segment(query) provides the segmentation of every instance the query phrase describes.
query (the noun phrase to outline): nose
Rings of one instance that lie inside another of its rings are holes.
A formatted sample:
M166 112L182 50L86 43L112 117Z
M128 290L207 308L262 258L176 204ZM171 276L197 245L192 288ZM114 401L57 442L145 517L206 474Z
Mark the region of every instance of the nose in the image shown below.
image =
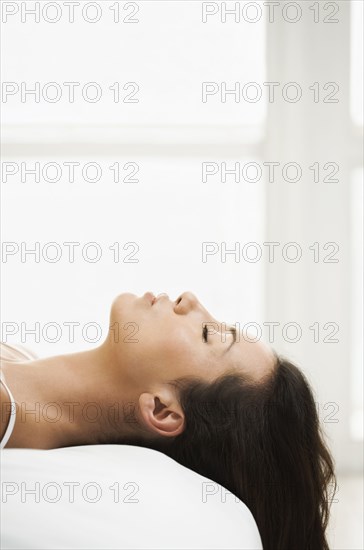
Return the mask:
M199 302L196 296L191 292L183 292L176 301L175 309L177 313L184 314L199 307Z

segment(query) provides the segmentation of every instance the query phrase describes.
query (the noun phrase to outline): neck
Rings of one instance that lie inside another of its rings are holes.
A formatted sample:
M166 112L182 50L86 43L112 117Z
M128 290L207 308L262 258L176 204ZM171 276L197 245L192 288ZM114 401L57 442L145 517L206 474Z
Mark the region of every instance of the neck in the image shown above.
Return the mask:
M15 425L7 447L37 448L46 449L69 446L129 442L137 435L138 395L130 385L130 381L123 379L122 370L111 356L108 346L104 343L100 347L86 351L16 363L3 362L2 369L16 403L17 412Z

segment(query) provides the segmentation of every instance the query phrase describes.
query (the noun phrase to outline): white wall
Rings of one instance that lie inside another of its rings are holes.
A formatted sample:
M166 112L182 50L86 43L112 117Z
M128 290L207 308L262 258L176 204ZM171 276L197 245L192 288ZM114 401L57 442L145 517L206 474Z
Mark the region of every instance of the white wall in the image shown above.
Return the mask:
M319 410L341 469L357 471L361 466L360 440L355 440L350 431L353 415L360 415L363 395L356 390L360 377L361 309L358 298L360 259L358 232L362 217L357 191L360 186L362 125L359 106L362 93L359 56L351 54L359 50L358 14L351 15L350 8L359 9L360 2L320 3L319 13L310 8L315 3L297 2L303 14L296 24L288 21L295 16L280 3L270 23L264 2L254 3L264 16L254 24L254 11L245 12L246 18L229 15L224 23L220 20L224 2L210 4L217 12L202 23L202 2L156 2L120 3L123 18L138 6L137 23L112 22L111 2L99 2L102 17L98 23L87 23L76 9L74 23L67 22L67 9L58 1L61 20L50 25L41 14L39 24L30 15L21 23L21 4L30 9L35 2L19 2L19 11L2 24L3 48L2 72L3 82L27 83L29 88L36 83L58 82L63 94L60 102L35 101L30 96L22 103L19 93L2 100L3 162L25 163L29 169L35 164L58 163L63 172L59 182L37 181L30 175L22 183L20 171L2 183L2 241L29 246L57 241L63 255L59 262L34 261L29 255L25 263L17 253L2 264L2 323L14 322L20 328L8 341L21 342L20 324L58 323L62 331L60 341L51 344L52 330L36 344L30 334L24 343L44 356L97 345L84 339L77 328L75 342L70 342L65 322L97 322L106 334L110 301L120 292L166 291L174 298L183 290L192 289L220 320L260 323L266 341L269 333L263 323L279 322L272 346L297 361L315 385ZM242 245L255 241L265 251L261 262L251 263L228 256L224 264L218 254L202 262L201 251L203 241ZM202 182L202 162L227 163L227 167L254 162L264 169L260 182L235 181L232 174L223 183L219 174ZM259 102L235 101L230 94L223 103L219 92L203 103L201 90L203 81L233 86L255 81L265 93ZM98 103L85 102L77 91L75 103L66 101L64 82L98 82L103 95ZM274 263L269 263L263 242L298 242L304 252L302 260L292 263L282 260L281 247ZM279 170L275 182L269 182L262 162L298 162L304 173L297 183L284 181ZM74 264L66 260L68 241L84 244L93 241L101 245L102 257L96 264L85 261L77 252ZM69 182L64 162L97 163L103 170L99 182L85 182L77 168L75 182ZM338 263L312 262L312 243L339 243ZM123 259L132 249L122 250L124 243L138 243L137 263L113 262L110 246L119 241ZM110 166L120 162L122 178L134 167L123 168L126 163L137 163L136 182L114 183ZM137 103L113 102L110 86L119 81L122 98L136 87L124 83L138 83ZM291 81L299 83L304 93L302 100L292 103L282 100L282 86ZM299 324L303 335L296 344L283 339L281 327L290 321ZM334 162L340 167L337 183L322 182L324 163ZM322 90L327 81L339 84L338 103L326 103L322 100L332 89ZM275 101L270 104L263 82L279 82ZM339 343L324 342L330 331L329 321L339 326ZM310 166L320 162L321 180L315 184ZM315 104L310 86L319 81L320 100ZM320 326L319 342L313 342L313 324ZM239 2L238 9L245 10L247 2Z

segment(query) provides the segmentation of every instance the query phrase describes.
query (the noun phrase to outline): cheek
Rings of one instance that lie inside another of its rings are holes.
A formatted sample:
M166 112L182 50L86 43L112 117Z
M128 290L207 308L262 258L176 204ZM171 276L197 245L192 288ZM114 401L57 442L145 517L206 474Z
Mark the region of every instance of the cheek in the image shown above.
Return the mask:
M163 378L170 378L182 376L188 374L196 362L196 344L191 336L189 332L177 327L166 326L160 328L160 330L155 329L147 333L144 341L141 334L140 342L142 343L144 361L149 362L150 367L157 371Z
M143 330L140 331L141 341L145 345L146 351L150 353L152 357L156 357L161 359L165 358L167 361L174 360L183 359L186 355L191 346L191 340L184 334L182 330L176 330L166 324L159 327L155 326L147 328L145 332L145 338L143 338Z

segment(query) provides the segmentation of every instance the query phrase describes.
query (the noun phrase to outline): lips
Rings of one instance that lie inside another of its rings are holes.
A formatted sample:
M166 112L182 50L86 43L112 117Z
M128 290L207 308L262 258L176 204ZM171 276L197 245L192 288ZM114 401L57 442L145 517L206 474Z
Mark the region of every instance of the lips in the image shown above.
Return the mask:
M146 292L143 297L151 304L149 305L153 305L156 300L156 299L155 295L151 292Z
M153 305L162 298L165 297L169 300L169 298L168 294L164 293L161 293L156 296L151 292L146 292L143 296L143 298L147 300L150 304L151 305Z
M161 294L158 294L153 303L153 304L160 300L161 298L165 296L169 301L169 297L168 294L164 293L159 293Z

